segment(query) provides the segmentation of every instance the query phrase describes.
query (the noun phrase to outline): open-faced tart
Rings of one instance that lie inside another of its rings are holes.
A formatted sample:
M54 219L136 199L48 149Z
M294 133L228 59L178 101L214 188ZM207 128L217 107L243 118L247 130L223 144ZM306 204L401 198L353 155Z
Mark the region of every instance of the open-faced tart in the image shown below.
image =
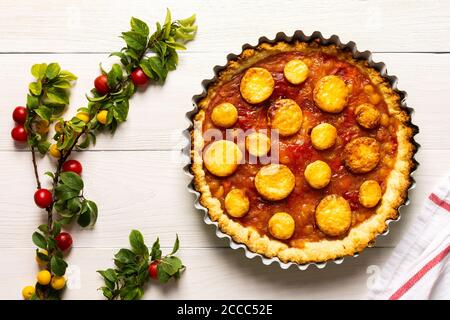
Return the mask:
M413 137L415 130L411 124L408 112L402 108L399 95L379 72L368 65L367 61L354 59L351 52L332 44L322 45L318 42L281 42L263 43L254 48L244 50L240 55L229 61L213 83L208 86L206 94L198 103L199 108L193 119L191 158L196 190L201 194L200 201L213 221L217 221L219 228L236 242L244 244L252 251L268 257L278 257L281 261L298 263L321 262L360 252L387 228L386 221L397 217L399 206L404 203L411 181L410 174L415 166Z

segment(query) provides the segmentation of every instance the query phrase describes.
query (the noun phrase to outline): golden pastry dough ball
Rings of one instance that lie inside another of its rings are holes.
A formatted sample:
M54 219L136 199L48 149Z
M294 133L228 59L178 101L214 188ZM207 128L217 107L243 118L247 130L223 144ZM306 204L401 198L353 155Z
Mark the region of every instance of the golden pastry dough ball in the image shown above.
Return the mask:
M318 150L324 150L332 147L335 143L337 135L337 131L335 127L328 123L321 123L313 128L311 132L311 141L314 148Z
M334 195L329 195L322 199L317 207L315 212L316 222L320 230L326 234L330 236L339 236L344 234L349 228L351 224L352 218L351 210L350 206L347 201L342 197L338 195L332 194Z
M363 206L367 208L371 208L376 206L380 200L382 195L382 191L380 186L377 181L373 180L367 180L360 186L359 193L359 201Z
M285 212L278 212L273 215L270 219L268 225L269 231L272 236L278 239L282 240L286 240L290 238L293 234L295 230L295 222L291 215Z
M301 109L295 101L291 99L279 99L268 109L269 121L272 129L278 130L280 136L288 136L292 135L296 133L300 130L303 120L303 114Z
M254 67L247 70L241 80L240 87L240 91L243 98L248 102L252 104L260 103L264 101L271 96L274 89L274 80L270 72L263 68Z
M246 137L246 148L249 153L255 156L259 157L267 154L269 151L271 147L271 140L266 134L258 132L253 132Z
M243 217L248 212L249 208L249 200L244 191L240 189L233 189L226 195L225 200L225 208L228 214L233 217L238 218Z
M344 162L347 167L354 173L366 173L374 169L378 164L380 160L380 146L378 142L374 138L366 137L360 137L354 139L348 143L345 147L344 152Z
M217 176L223 177L231 175L237 168L239 163L242 158L242 154L238 146L234 143L230 141L226 140L220 140L212 143L207 147L203 155L204 164L208 171Z
M326 112L334 113L338 113L342 111L346 105L349 92L344 81L340 77L333 75L322 77L316 84L313 92L315 104L322 110Z
M381 115L380 111L373 105L369 103L365 103L356 107L355 111L354 111L358 124L367 129L371 129L375 128L379 125L380 121Z
M305 81L308 76L309 72L309 68L308 67L303 61L298 59L293 59L295 60L291 60L285 65L284 70L284 75L285 77L290 83L295 84L299 84Z
M266 199L274 201L280 200L285 198L291 193L295 186L295 176L287 166L279 164L271 164L263 167L259 170L255 178L255 186L259 194Z
M331 170L327 163L321 160L317 160L309 164L306 168L304 174L306 179L310 186L316 189L320 189L325 187L329 184L331 177Z
M211 119L215 125L220 127L227 128L233 126L236 122L238 118L238 112L236 108L233 104L225 102L215 106L211 114Z

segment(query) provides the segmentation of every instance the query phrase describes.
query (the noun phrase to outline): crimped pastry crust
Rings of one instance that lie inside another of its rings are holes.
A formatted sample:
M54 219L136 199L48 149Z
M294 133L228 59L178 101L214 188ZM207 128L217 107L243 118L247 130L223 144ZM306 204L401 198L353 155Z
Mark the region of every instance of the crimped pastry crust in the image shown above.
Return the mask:
M274 44L263 43L254 49L246 49L235 59L228 62L227 66L219 75L216 82L209 86L206 97L198 103L199 111L194 117L195 125L191 132L192 145L191 150L191 170L194 175L194 181L195 189L201 193L200 200L201 204L208 209L208 214L213 221L217 221L220 229L232 237L234 241L244 244L252 251L270 258L277 257L284 262L293 262L301 264L313 262L322 262L339 258L360 252L371 244L379 234L383 233L387 227L386 220L397 219L399 206L406 201L408 189L413 181L409 174L416 168L413 158L416 148L413 142L414 129L410 122L410 115L401 107L399 95L393 90L388 82L374 69L368 66L367 62L352 58L351 53L340 50L334 45L324 46L314 42L310 43L298 42L293 43L279 42ZM350 230L344 238L336 240L323 240L315 242L306 242L303 248L290 247L285 243L272 239L250 227L246 227L234 221L222 210L220 201L213 196L206 181L201 153L204 143L202 132L202 124L205 118L205 110L216 90L234 76L251 66L258 61L272 55L291 51L318 51L334 55L356 66L369 77L373 85L378 87L388 107L390 117L395 117L399 122L398 129L396 133L398 146L394 165L386 180L386 188L379 206L373 215Z

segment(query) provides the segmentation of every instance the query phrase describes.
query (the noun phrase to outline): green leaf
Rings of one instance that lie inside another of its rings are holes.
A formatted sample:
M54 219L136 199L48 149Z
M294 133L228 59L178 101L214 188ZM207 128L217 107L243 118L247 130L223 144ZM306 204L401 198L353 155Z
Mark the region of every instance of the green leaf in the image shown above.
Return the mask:
M40 300L38 296L35 294L33 294L30 299L31 300Z
M61 224L59 222L55 221L53 224L52 231L52 235L54 236L58 235L61 231Z
M42 83L39 81L35 82L31 82L29 85L29 89L32 94L38 96L41 94L42 90Z
M156 241L153 243L150 255L152 261L154 260L158 260L161 258L162 252L160 249L159 236Z
M83 227L91 226L95 224L97 219L98 214L98 210L97 206L94 202L89 200L85 200L82 204L82 212L77 221L80 226Z
M50 87L47 92L47 96L50 101L50 102L54 103L67 105L69 102L69 100L68 95L66 90L60 88L56 88Z
M53 238L49 238L48 241L48 250L52 250L56 249L57 243L56 245L56 241Z
M51 85L54 87L63 89L67 89L71 88L72 85L71 84L68 80L66 80L63 78L58 78L58 79L54 81Z
M89 113L90 111L90 109L86 107L81 107L76 110L79 112L84 112Z
M148 254L148 249L144 242L143 236L140 232L136 230L132 230L129 236L129 241L133 252L139 255Z
M52 109L53 116L58 116L62 114L65 109L66 105L60 104L56 104L49 101L48 102L47 100L46 105Z
M49 256L41 252L39 252L38 248L36 251L36 255L41 261L48 262L50 260Z
M107 75L108 82L108 86L111 88L115 88L119 82L123 79L123 73L122 69L119 64L113 64L113 65L110 71Z
M47 153L50 147L51 143L48 141L43 141L39 143L38 144L37 146L39 153L43 155Z
M28 144L31 146L36 147L39 142L42 138L40 134L32 132L30 132L28 138Z
M114 290L116 285L114 282L112 282L105 278L103 278L104 281L107 288L111 289L109 290Z
M158 78L157 74L152 70L152 66L151 65L148 61L148 59L143 59L140 63L140 67L147 76L151 79L157 80Z
M47 66L47 64L43 63L39 64L36 64L31 67L31 74L37 79L43 79L46 74Z
M115 254L115 260L116 260L121 263L126 264L134 262L136 258L136 254L132 251L128 249L120 249L118 253Z
M46 224L42 224L38 227L38 231L39 230L44 233L48 232L48 225Z
M161 264L161 262L157 267L157 274L159 282L163 283L167 283L170 278L170 275L166 272L164 270Z
M51 270L55 275L59 276L63 276L65 273L67 266L67 264L63 259L56 256L52 256L50 263Z
M156 24L157 30L152 36L153 38L156 34L157 36L161 31L162 30L160 22L158 22Z
M113 111L114 118L119 122L122 122L126 120L128 115L129 108L129 104L128 100L118 101L114 106Z
M64 216L69 216L65 214L66 207L66 203L67 199L59 199L60 196L64 194L64 192L59 192L58 189L60 187L56 187L55 189L56 193L56 197L58 200L54 202L53 208L54 208L56 212L57 212L61 215L63 212L64 214ZM69 188L68 188L65 186L59 186L66 188L70 190L70 192L72 192L74 191ZM71 216L72 216L71 212L70 215Z
M47 248L47 242L44 236L41 234L37 232L34 232L32 236L32 240L35 245L40 248L45 249Z
M139 63L140 56L139 58L139 56L136 52L136 51L131 48L127 48L124 52L134 61L137 63Z
M167 39L170 35L172 21L171 14L170 10L167 8L166 12L166 16L164 24L164 38Z
M135 298L136 299L141 299L143 297L144 293L144 289L141 287L137 287L137 294Z
M82 132L84 127L85 127L87 123L77 117L73 117L71 120L71 122L69 125L73 131L77 133L81 133Z
M166 59L165 65L168 70L171 71L175 70L178 63L178 54L174 49L170 48L170 53Z
M55 206L55 210L62 219L66 219L65 218L72 220L71 221L74 219L76 215L67 210L65 207L64 208L63 206L61 210L61 206L56 207L56 203ZM66 223L60 220L57 220L62 224L66 224ZM64 204L65 206L65 203Z
M90 136L89 134L85 134L85 137L83 141L76 146L81 149L85 149L89 147L90 143Z
M197 31L198 27L196 25L194 26L182 26L176 29L175 32L174 36L175 40L181 40L184 42L190 41L191 40L195 38L195 35Z
M56 194L56 198L59 200L55 203L55 208L58 212L60 211L57 205L60 201L64 203L66 201L70 199L78 196L79 192L65 185L58 185L55 189Z
M167 75L168 71L163 65L159 56L154 56L147 59L143 59L141 62L140 66L146 75L155 80L160 81L164 81Z
M41 119L45 120L50 123L52 115L52 110L46 106L42 105L38 107L35 111L39 116Z
M48 171L44 173L46 174L44 175L46 175L52 178L53 179L54 178L54 174L52 172Z
M186 50L186 47L182 44L178 42L174 41L166 41L165 43L170 47L176 50Z
M95 145L96 143L96 136L94 132L90 131L89 130L89 135L91 139L93 144ZM109 117L109 114L108 115ZM108 122L109 124L109 121Z
M159 268L160 264L162 268L168 275L173 276L177 271L181 269L183 265L182 264L181 260L177 257L173 256L168 256L161 260L161 262L158 266Z
M78 217L77 222L80 226L84 228L90 225L91 223L91 217L89 213L88 212L84 212Z
M72 223L73 217L73 216L71 217L64 217L58 220L62 225L70 225Z
M122 37L125 41L128 47L134 49L138 51L140 51L144 50L147 44L147 38L141 34L137 32L133 31L128 31L130 32L124 32L122 33Z
M133 280L134 282L134 278L137 272L137 268L136 263L130 263L125 265L120 269L123 276L127 277L125 278L132 278L127 280ZM139 256L136 256L136 260L139 259Z
M33 96L29 94L27 96L27 107L30 109L34 109L39 106L39 101L38 97Z
M80 191L82 190L84 186L83 181L79 175L75 173L71 172L62 172L60 176L63 183L70 188L76 191Z
M153 51L159 55L160 57L164 57L166 56L167 48L168 48L165 42L161 41L157 42L153 45Z
M59 77L62 78L67 79L65 80L73 81L77 79L77 77L73 74L70 72L66 70L62 70L59 74Z
M149 35L149 28L147 24L143 21L137 18L133 17L132 16L130 23L132 31L134 31L146 37Z
M110 54L110 58L112 56L116 56L120 58L121 63L125 66L129 64L129 60L127 56L124 52L114 52Z
M78 197L76 197L68 200L66 205L68 210L73 214L77 214L81 211L82 205L82 204L80 200Z
M111 289L107 287L102 287L101 290L102 290L102 294L109 300L112 300L113 298L113 294L112 289Z
M138 273L137 280L140 283L144 283L149 279L148 264L142 264L142 265Z
M179 248L180 243L179 240L178 234L177 233L176 238L171 254L171 255L177 252Z
M87 97L88 101L93 102L100 102L106 99L107 97L107 95L96 97L92 97L88 95L86 95L86 99Z
M117 275L114 269L108 268L110 269L102 270L97 271L98 273L102 275L102 277L106 279L111 282L115 283L118 279L117 280Z
M45 300L57 300L57 301L61 300L61 294L62 290L56 290L50 287L49 289L48 286L46 291L47 291L46 295Z
M49 79L54 79L59 73L61 69L59 65L60 64L54 63L50 63L47 68L46 73L46 77Z
M65 137L63 140L59 139L57 145L60 150L64 150L68 148L68 146L72 145L76 139L77 135L74 129L74 127L73 123L66 123ZM78 119L77 121L80 122L82 121Z
M194 13L193 15L185 19L182 19L178 20L178 23L183 26L191 26L195 23L196 17L196 16Z
M122 300L135 300L139 294L139 288L135 286L130 286L129 288L128 286L121 289L120 296Z

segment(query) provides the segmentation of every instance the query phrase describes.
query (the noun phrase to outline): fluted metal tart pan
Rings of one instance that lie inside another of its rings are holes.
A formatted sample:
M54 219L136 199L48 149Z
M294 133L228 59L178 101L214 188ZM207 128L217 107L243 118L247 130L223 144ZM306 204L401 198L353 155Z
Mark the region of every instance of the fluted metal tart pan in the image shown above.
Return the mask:
M397 88L397 76L388 75L386 65L382 62L373 62L371 51L358 51L356 45L353 41L346 43L342 43L337 35L333 35L329 38L325 38L320 32L316 31L309 36L305 35L302 31L298 30L292 36L288 36L284 33L277 33L274 39L271 40L266 37L260 37L256 45L244 44L241 50L254 49L264 43L273 44L279 42L284 42L291 43L296 41L309 43L314 42L324 46L331 45L335 45L340 49L351 53L353 58L357 60L365 60L369 66L378 71L383 78L389 82L392 88L400 97L400 103L402 108L411 116L414 112L413 108L407 106L406 101L407 93ZM281 261L277 258L268 258L260 254L250 251L245 244L235 242L231 237L220 230L217 222L212 221L208 213L208 209L203 206L200 202L200 193L194 188L194 176L191 171L191 163L188 163L184 168L185 173L189 176L191 180L188 186L188 191L195 195L194 207L203 214L203 219L206 224L215 226L216 237L228 239L231 249L243 249L246 257L252 259L256 257L260 258L263 264L268 265L276 262L283 270L293 266L305 271L310 265L314 265L320 269L324 268L328 262L332 262L336 264L340 264L344 261L344 257L319 263L311 263L301 264L290 262L286 263ZM194 125L193 120L199 109L198 104L207 94L208 87L217 80L220 72L225 69L227 64L222 66L217 65L213 68L214 76L210 79L206 79L201 82L203 92L192 97L193 109L185 114L191 125L184 131L184 135L187 140L183 152L191 162L190 154L191 148L191 138L190 133ZM411 184L408 190L407 196L404 202L398 209L399 214L396 219L386 221L387 228L380 236L386 236L389 232L389 226L390 222L399 220L404 209L410 202L409 193L416 185L413 174L419 164L414 157L420 146L413 138L420 131L416 125L409 123L409 125L413 130L412 142L415 147L413 158L414 167L411 173ZM238 54L228 54L227 59L227 63L238 58ZM374 241L367 247L373 247L376 241ZM353 258L359 255L354 253Z

